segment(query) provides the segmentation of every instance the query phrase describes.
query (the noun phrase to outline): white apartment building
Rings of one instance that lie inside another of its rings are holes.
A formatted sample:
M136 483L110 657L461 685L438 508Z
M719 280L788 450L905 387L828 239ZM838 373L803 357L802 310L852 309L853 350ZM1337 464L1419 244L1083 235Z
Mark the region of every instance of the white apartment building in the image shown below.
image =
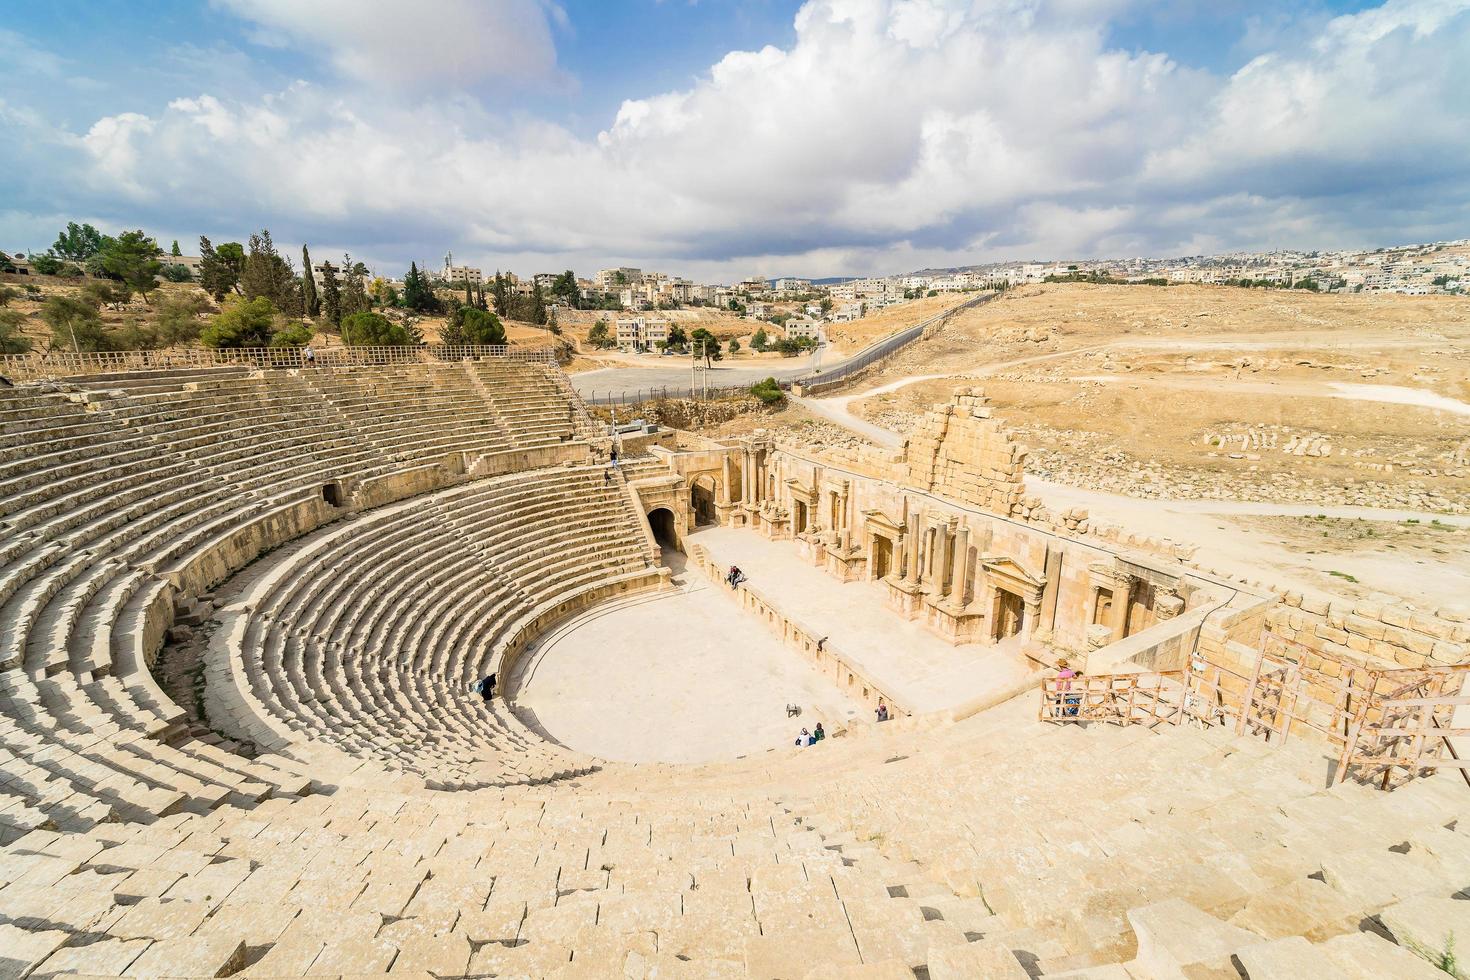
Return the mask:
M650 351L657 349L659 345L667 341L671 322L660 319L650 319L641 317L625 318L616 320L616 338L619 349L626 352Z
M843 304L835 308L831 314L831 319L835 322L850 322L863 316L865 305L862 301Z
M786 321L784 328L787 338L795 340L807 338L818 339L820 332L820 321L808 318L793 318Z
M628 285L638 284L642 282L644 277L641 269L630 267L618 267L598 271L596 278L597 287L606 292L615 292Z
M782 292L809 292L812 288L812 281L808 279L790 277L787 277L776 280L776 290Z
M446 264L442 273L442 279L451 284L463 284L467 281L473 284L478 285L483 283L482 271L478 268L463 266L455 266Z

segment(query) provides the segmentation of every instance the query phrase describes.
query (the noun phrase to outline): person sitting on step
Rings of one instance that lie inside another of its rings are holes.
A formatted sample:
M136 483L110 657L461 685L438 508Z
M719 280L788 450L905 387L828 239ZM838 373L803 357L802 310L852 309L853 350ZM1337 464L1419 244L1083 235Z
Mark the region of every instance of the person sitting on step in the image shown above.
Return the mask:
M474 690L482 696L483 701L489 702L493 699L496 683L496 673L491 673L476 684Z

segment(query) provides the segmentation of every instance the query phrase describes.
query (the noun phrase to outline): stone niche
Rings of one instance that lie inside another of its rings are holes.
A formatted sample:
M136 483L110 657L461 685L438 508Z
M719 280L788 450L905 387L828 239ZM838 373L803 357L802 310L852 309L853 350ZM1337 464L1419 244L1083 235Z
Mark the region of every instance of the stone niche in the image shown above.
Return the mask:
M961 388L950 402L927 413L907 443L908 481L913 486L1007 516L1019 512L1021 506L1026 448L1014 441L1009 431L995 418L982 389L975 387Z

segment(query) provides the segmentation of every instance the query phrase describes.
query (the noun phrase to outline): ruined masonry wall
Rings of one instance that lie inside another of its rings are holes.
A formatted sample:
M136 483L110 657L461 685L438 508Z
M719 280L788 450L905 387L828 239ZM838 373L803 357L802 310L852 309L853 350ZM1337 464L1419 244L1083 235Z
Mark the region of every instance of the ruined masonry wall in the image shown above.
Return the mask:
M986 397L979 388L963 388L949 405L926 414L908 443L909 480L914 485L1003 515L1020 514L1024 492L1024 465L1027 449L1011 440L1009 433L993 416Z

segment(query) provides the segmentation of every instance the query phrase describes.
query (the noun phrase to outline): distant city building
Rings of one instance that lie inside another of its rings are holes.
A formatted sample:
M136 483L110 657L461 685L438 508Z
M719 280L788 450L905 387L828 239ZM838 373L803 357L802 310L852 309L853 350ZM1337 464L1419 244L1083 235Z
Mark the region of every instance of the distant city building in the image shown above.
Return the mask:
M615 292L627 285L640 284L643 280L643 274L640 269L629 267L619 267L608 269L599 270L596 277L596 282L599 289L610 293Z
M641 316L632 318L621 318L616 321L616 338L619 349L628 352L650 351L656 349L668 339L670 327L670 321L659 319L649 319Z
M821 326L819 321L809 318L793 318L786 321L784 328L787 338L795 340L809 338L814 340L819 338Z
M457 266L446 264L441 272L441 278L451 284L463 284L467 281L472 284L479 285L483 283L483 277L480 269L466 266Z
M808 279L786 277L776 280L776 289L780 292L790 292L794 293L809 292L812 288L812 281Z

